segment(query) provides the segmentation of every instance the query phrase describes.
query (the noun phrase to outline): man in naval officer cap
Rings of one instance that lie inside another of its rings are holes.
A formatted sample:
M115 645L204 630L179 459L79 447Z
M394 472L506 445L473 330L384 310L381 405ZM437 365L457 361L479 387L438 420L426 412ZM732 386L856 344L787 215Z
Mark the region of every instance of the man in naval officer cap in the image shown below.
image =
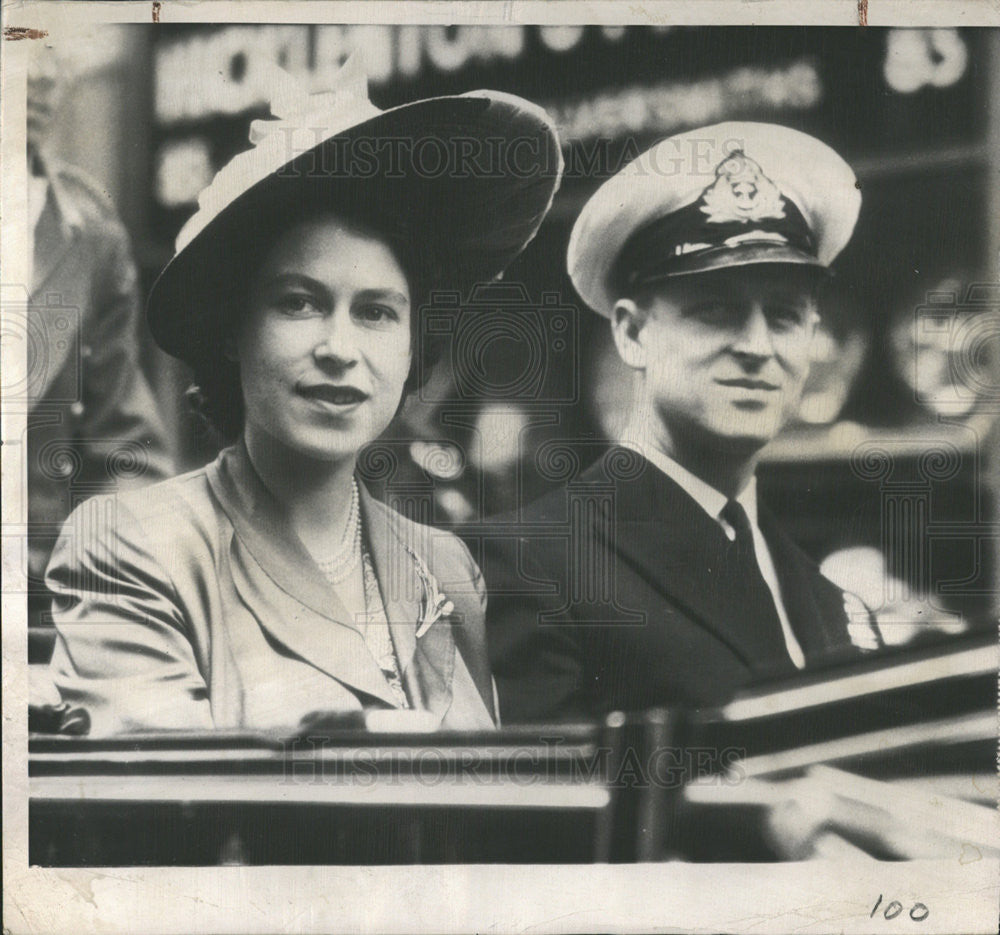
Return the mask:
M712 705L726 702L740 687L851 658L881 644L865 606L827 581L756 500L755 469L762 450L797 412L819 319L817 289L854 230L861 202L855 176L844 160L824 143L790 128L757 123L725 123L674 136L653 147L601 186L584 208L572 231L568 251L569 276L586 304L609 321L618 355L636 375L630 418L619 443L569 485L522 511L515 533L486 543L483 568L489 589L488 629L502 717L509 721L594 717L612 710L634 711L665 704Z

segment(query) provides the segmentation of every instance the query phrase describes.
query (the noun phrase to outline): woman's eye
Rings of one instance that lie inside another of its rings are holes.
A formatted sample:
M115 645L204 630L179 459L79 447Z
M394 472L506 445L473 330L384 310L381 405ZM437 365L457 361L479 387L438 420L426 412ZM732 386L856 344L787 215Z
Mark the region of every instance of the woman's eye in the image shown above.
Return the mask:
M392 309L387 306L378 304L365 304L356 309L356 315L364 321L374 323L397 320L398 316Z
M281 296L276 300L275 305L282 313L291 315L306 314L314 310L317 307L309 295L292 293Z

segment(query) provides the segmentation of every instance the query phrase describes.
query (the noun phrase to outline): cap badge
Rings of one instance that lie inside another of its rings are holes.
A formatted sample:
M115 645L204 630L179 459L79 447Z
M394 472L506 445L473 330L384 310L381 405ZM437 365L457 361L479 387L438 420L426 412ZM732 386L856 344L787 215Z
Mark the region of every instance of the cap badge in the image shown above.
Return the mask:
M764 175L759 165L738 149L730 154L716 169L716 180L703 191L701 211L707 215L707 220L712 223L723 223L759 221L766 218L785 218L785 213L782 196L776 185Z

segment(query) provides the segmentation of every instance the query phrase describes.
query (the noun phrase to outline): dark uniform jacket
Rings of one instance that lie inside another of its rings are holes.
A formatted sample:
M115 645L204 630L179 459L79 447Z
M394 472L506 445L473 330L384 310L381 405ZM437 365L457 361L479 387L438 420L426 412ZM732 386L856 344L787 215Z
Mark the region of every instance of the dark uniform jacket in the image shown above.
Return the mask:
M727 580L722 560L728 541L723 530L680 486L638 455L624 449L613 449L572 483L528 507L514 524L496 524L484 543L482 565L490 596L487 632L504 721L592 718L614 710L637 711L660 705L710 706L727 702L743 686L796 673L776 621L753 620L743 599ZM859 654L850 637L844 593L821 575L810 559L776 527L773 517L761 507L758 522L772 552L786 611L809 667L845 661Z

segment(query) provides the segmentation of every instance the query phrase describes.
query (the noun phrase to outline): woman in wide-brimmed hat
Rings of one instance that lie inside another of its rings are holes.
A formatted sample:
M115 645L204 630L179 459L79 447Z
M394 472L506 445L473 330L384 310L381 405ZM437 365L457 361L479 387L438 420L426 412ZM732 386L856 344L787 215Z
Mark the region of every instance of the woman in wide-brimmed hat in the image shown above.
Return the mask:
M153 729L294 728L314 714L414 710L429 727L479 729L495 723L494 694L484 646L482 577L468 551L454 536L407 520L375 499L356 478L358 452L382 433L419 377L418 310L429 288L460 289L497 275L534 236L551 202L561 170L558 142L545 112L519 98L487 91L411 103L382 113L368 101L364 78L348 65L335 93L286 97L272 105L278 119L253 123L250 149L221 169L178 238L177 252L154 286L147 311L158 344L193 367L204 411L233 443L208 467L130 495L90 500L72 515L48 570L58 634L51 670L64 701L88 711L94 735Z

